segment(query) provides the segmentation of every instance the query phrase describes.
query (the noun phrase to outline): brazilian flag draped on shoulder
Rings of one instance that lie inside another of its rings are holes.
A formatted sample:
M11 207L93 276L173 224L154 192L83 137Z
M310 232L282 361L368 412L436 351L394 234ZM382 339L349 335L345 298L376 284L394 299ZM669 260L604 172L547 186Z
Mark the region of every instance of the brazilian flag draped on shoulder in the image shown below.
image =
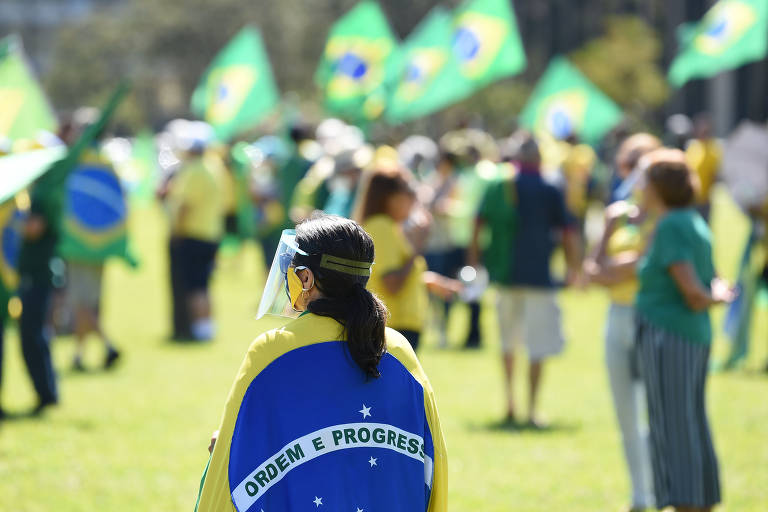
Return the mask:
M683 24L678 29L679 53L672 63L669 72L669 81L678 88L691 79L711 77L722 71L738 67L746 63L764 58L768 50L768 0L719 0L698 23Z
M128 211L127 197L120 180L112 165L96 147L90 147L84 152L79 161L66 180L62 228L62 236L57 252L66 260L90 263L101 263L111 257L123 257L130 263L135 263L128 253L127 223Z
M192 112L211 125L220 140L227 141L242 132L254 127L276 108L279 102L279 95L267 54L258 30L248 25L240 31L215 57L204 74L192 97L191 106Z
M0 137L6 137L14 140L26 138L34 138L41 130L55 131L58 123L42 90L31 72L24 56L21 41L17 36L12 35L0 40Z
M378 366L381 377L369 378L351 358L338 321L309 313L260 336L250 345L229 393L219 427L219 434L202 480L196 512L252 512L269 511L296 512L308 510L360 511L377 510L408 512L445 512L447 508L447 455L433 390L409 343L397 332L386 328L386 350Z
M499 79L514 75L526 68L526 59L510 0L467 0L455 10L452 16L439 7L432 10L427 17L415 30L406 42L399 81L393 90L387 115L390 122L403 122L437 111L469 96L481 88Z
M436 6L414 30L403 44L401 72L398 81L391 94L386 113L388 121L402 122L429 114L456 101L456 99L468 95L471 91L468 81L456 80L460 76L459 61L453 57L451 46L454 33L453 17L448 10Z
M592 83L564 57L554 57L544 74L540 79L520 115L521 125L538 134L546 134L561 139L574 133L590 144L597 144L606 133L620 122L622 113L618 106Z
M331 29L314 79L323 91L325 108L330 113L344 118L352 122L365 122L378 118L385 109L387 84L396 71L397 61L397 42L379 5L374 0L363 0L336 22Z

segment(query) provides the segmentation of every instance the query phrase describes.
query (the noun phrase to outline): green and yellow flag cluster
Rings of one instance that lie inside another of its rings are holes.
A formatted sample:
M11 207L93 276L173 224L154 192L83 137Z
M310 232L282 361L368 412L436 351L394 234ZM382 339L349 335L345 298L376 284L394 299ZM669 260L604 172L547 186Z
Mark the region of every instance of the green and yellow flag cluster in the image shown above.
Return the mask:
M380 7L373 0L364 0L337 22L331 30L316 78L324 93L326 108L330 113L351 119L374 119L385 112L388 122L401 122L429 114L467 97L491 82L514 74L524 69L526 61L510 0L467 0L452 13L440 7L434 8L399 48Z
M259 32L254 28L247 25L217 55L208 67L193 94L191 105L193 113L211 125L220 140L226 141L240 133L254 127L276 108L279 102L279 96L268 57Z
M56 119L44 94L27 64L19 37L12 35L0 40L0 137L6 137L12 140L34 138L42 130L55 131L57 126Z
M768 0L721 0L708 11L700 22L693 24L684 24L679 27L680 50L669 71L669 81L676 86L681 86L692 78L704 78L713 76L722 71L735 68L743 64L764 58L768 49Z

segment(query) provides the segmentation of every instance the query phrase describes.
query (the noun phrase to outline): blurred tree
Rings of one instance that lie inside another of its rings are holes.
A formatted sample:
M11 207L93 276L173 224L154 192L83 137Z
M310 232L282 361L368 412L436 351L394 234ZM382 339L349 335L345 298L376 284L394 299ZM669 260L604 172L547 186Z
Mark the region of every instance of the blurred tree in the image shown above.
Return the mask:
M94 104L105 97L120 78L129 77L134 85L133 94L119 114L119 120L133 127L148 122L157 127L173 117L189 116L189 98L202 73L215 54L246 24L253 24L261 30L280 90L305 112L317 113L318 94L313 77L331 24L355 4L357 0L162 0L131 0L99 10L86 19L58 30L50 67L45 72L45 85L58 109L70 109L83 104ZM467 100L419 122L407 125L432 134L474 117L483 117L486 125L502 134L508 133L531 88L553 54L566 53L584 45L572 54L575 64L606 93L639 116L663 102L667 95L665 80L657 65L661 47L654 31L637 16L608 17L604 35L583 44L597 32L604 13L621 12L656 15L655 26L662 22L663 10L639 11L640 0L590 0L578 4L567 0L556 0L546 3L529 0L514 1L530 66L522 76L492 85ZM403 39L431 8L440 3L436 0L380 0L394 31ZM460 0L452 0L443 3L451 8Z
M633 16L613 16L606 19L604 35L588 42L582 47L571 54L572 61L591 81L620 105L642 118L648 110L661 106L670 94L664 73L659 66L661 44L657 35L651 27L640 18Z

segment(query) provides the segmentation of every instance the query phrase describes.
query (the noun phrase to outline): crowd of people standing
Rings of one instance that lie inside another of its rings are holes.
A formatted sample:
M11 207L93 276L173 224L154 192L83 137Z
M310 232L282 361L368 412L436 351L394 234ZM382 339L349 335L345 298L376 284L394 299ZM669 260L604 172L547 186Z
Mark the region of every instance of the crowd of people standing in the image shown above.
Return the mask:
M371 146L360 130L335 119L325 120L315 130L296 124L285 139L271 136L227 146L216 143L209 127L199 122L173 121L158 138L163 166L158 195L169 217L169 272L173 306L172 339L206 341L216 337L209 287L218 249L226 237L258 239L267 258L274 253L282 230L322 212L356 220L375 244L375 260L368 287L389 309L387 325L399 331L416 351L423 343L425 330L436 325L440 347L446 345L447 317L455 303L466 303L470 319L462 346L473 349L482 345L481 301L486 281L492 285L501 340L505 423L518 426L521 417L513 386L519 347L527 351L529 390L524 424L535 429L547 428L538 406L546 361L562 352L566 344L557 297L560 287L596 285L607 288L611 303L606 323L604 359L632 487L631 510L672 505L681 510L708 510L720 501L718 466L705 408L706 381L712 335L708 310L712 305L733 301L736 292L715 273L709 227L712 188L722 154L704 115L693 123L693 136L684 151L664 147L660 139L648 133L617 136L613 145L599 148L611 171L600 178L598 153L572 135L557 141L520 131L498 141L479 129L465 128L448 133L437 141L416 135L394 145ZM42 187L33 187L20 260L21 335L24 357L39 398L38 411L59 401L50 353L49 309L54 287L51 261L55 258L62 205ZM103 339L107 368L121 356L101 327L98 311L103 263L70 261L68 298L75 313L75 330L80 346L92 331ZM588 238L589 210L605 206L600 236ZM559 247L564 251L565 272L553 276L551 261ZM72 366L83 369L82 349L78 348Z

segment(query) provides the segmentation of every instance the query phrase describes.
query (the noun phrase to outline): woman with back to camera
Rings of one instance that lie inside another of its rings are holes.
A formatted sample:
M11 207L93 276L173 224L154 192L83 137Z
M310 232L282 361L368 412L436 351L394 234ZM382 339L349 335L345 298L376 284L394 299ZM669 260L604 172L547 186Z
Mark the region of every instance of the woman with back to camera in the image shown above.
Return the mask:
M366 287L375 256L372 238L354 221L332 216L320 216L298 225L295 234L286 231L281 239L259 310L277 312L287 307L302 314L283 327L261 335L252 343L232 388L198 498L197 511L353 510L446 511L447 458L434 397L428 380L406 338L386 327L387 309Z
M680 150L660 149L648 154L649 166L645 174L644 208L659 219L649 247L638 265L639 288L636 303L640 367L647 393L655 497L657 508L672 506L679 512L706 512L721 501L718 465L706 412L705 388L712 337L712 332L708 310L713 305L734 300L734 291L716 276L712 258L711 234L706 222L693 207L696 187L695 178L686 164L684 155Z

